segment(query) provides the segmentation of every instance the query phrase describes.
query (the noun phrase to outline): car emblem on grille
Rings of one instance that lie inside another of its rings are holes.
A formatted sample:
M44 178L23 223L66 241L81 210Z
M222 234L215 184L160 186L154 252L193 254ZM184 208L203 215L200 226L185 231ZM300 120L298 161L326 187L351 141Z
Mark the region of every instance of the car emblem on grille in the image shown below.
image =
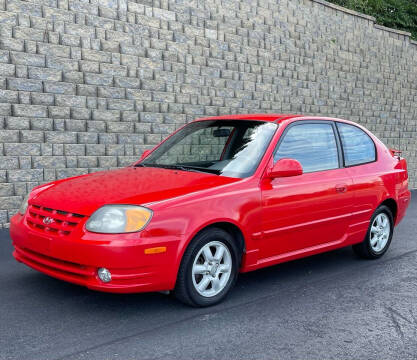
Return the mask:
M47 225L52 224L54 221L54 219L50 217L46 217L43 219L43 223Z

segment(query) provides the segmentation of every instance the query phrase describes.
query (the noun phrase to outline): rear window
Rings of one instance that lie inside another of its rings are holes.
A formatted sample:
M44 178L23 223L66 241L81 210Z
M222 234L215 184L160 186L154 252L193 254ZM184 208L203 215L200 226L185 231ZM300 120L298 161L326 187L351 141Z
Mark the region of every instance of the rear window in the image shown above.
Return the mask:
M361 129L355 126L347 124L341 123L337 123L337 125L340 135L342 143L344 158L345 166L350 166L362 164L372 162L376 160L376 156L375 147L373 140Z

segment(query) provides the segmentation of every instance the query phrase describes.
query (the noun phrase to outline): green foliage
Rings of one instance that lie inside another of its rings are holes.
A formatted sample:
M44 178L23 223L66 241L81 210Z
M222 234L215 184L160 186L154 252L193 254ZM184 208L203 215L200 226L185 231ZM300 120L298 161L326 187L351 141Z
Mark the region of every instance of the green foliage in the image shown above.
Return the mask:
M409 32L412 34L412 38L417 40L417 0L327 0L335 4L363 13L375 17L378 24L389 27Z

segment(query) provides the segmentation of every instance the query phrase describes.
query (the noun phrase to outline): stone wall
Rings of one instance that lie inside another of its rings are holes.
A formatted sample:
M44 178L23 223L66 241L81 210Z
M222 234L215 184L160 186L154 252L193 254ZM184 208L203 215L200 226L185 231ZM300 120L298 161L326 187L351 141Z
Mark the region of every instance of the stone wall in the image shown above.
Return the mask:
M318 0L133 0L0 0L0 226L8 223L26 193L35 185L61 178L129 164L139 157L144 149L150 148L178 126L200 116L234 113L275 112L318 114L346 118L363 124L390 146L401 149L409 162L411 185L417 187L417 43L410 40L409 34L375 25L374 19Z

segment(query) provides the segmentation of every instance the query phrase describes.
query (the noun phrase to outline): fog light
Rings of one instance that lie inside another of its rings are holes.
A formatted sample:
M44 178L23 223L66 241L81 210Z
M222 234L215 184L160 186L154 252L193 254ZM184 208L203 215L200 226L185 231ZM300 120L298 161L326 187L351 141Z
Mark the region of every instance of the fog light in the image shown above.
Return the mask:
M111 274L109 270L105 268L99 268L98 271L98 276L102 282L106 283L111 281Z

